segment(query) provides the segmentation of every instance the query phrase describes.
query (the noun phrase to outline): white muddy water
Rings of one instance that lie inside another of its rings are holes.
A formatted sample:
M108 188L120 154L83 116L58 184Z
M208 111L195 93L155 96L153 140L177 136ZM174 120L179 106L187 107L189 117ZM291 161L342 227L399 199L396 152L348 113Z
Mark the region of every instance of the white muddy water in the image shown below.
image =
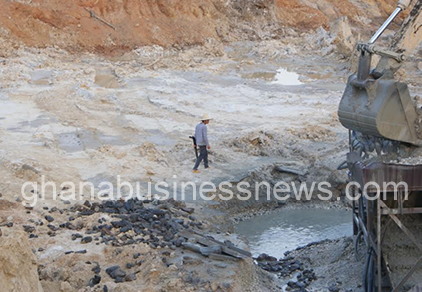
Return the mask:
M274 78L275 80L271 83L275 84L286 85L299 85L303 84L299 79L300 75L294 72L290 72L283 68L279 68L276 73Z
M283 257L285 252L310 243L326 239L334 239L352 235L352 224L351 220L352 216L350 211L342 210L308 209L300 210L282 210L245 220L239 223L236 227L236 233L247 238L252 252L254 256L264 253L280 258Z

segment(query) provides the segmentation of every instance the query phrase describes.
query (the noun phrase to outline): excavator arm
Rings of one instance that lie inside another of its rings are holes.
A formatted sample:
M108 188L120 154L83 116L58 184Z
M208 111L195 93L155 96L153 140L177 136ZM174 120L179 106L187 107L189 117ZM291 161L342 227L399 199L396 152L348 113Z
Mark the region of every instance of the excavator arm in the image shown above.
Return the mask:
M396 52L396 54L400 54L400 60L398 60L389 56L383 55L373 72L374 76L380 77L386 73L393 74L399 69L403 60L404 62L418 46L422 39L422 1L419 0L414 6L409 15L402 25L400 30L397 32L391 45L389 50ZM402 10L405 10L409 5L411 1L400 1L405 3L399 4L398 8L403 6Z
M418 122L418 115L406 84L394 80L394 74L400 67L403 61L414 51L421 41L421 24L422 20L421 11L422 0L417 0L407 18L396 35L389 49L380 48L374 44L388 26L401 11L412 6L411 0L401 1L393 13L374 35L368 43L357 45L360 53L358 72L349 77L347 85L339 106L338 114L340 122L347 128L368 137L375 137L382 145L386 140L408 143L422 147L422 139L416 131L416 126ZM371 61L374 54L380 55L381 59L375 69L371 70Z

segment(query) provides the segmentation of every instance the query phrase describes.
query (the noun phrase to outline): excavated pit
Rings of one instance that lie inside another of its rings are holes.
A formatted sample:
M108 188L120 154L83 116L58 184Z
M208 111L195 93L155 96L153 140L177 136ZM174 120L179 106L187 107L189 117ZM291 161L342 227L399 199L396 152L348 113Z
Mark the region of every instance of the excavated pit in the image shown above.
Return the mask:
M250 258L238 261L212 259L176 245L177 235L170 223L175 221L186 224L203 224L202 229L192 226L222 242L228 240L241 249L250 249L244 240L233 232L234 219L245 218L271 210L275 213L249 220L262 220L291 212L286 206L291 205L298 209L305 207L315 216L322 217L333 210L313 210L315 202L242 202L234 200L230 202L194 200L192 195L187 196L187 208L195 208L193 215L179 209L160 212L138 235L133 229L134 223L112 226L120 214L123 202L104 203L118 206L114 213L83 205L90 195L85 192L80 200L71 203L61 195L67 189L58 189L59 200L52 200L53 192L33 207L23 208L20 188L25 181L40 181L41 174L53 181L116 182L116 174L130 182L140 181L143 195L147 192L147 182L179 183L192 180L197 186L204 181L237 183L269 180L271 186L281 179L295 184L329 181L335 194L329 206L342 209L347 204L342 193L346 177L344 172L335 170L347 153L347 133L337 120L337 107L350 67L345 58L352 50L347 46L353 39L350 35L344 43L339 35L320 29L315 33L283 32L283 39L272 38L266 33L250 41L226 43L197 36L188 43L204 42L204 46L163 48L158 46L137 48L133 40L93 47L88 38L81 40L82 49L109 54L112 49L127 52L123 56L108 58L87 54L74 55L58 48L74 48L74 39L64 39L62 31L47 41L64 40L57 48L5 50L1 57L0 121L1 127L1 158L0 173L3 178L0 199L0 229L26 231L37 261L43 291L102 291L105 284L110 291L277 291L301 273L302 282L309 281L309 291L339 290L360 291L362 263L353 260L353 246L350 237L340 238L352 226L329 224L329 233L340 226L342 231L334 232L333 239L316 242L295 241L288 247L280 248L283 252L304 244L308 245L275 258L262 257L259 266ZM191 171L195 157L189 137L204 111L215 118L209 126L211 169L194 176ZM412 93L421 93L417 68L409 63L408 79L413 83ZM292 16L299 10L320 10L301 5L281 9ZM304 232L305 220L299 220L301 225L277 228L276 233L289 228ZM312 19L312 25L324 25L330 20L321 16ZM167 28L161 42L173 45L175 36L168 36ZM144 214L161 207L151 202L147 209L138 207ZM251 31L246 29L228 42L241 39ZM318 229L322 240L327 229L321 225ZM345 221L347 211L333 217ZM215 28L211 24L206 31L214 37ZM274 269L277 276L263 271ZM97 29L89 25L89 34ZM336 54L340 45L343 56ZM340 28L348 22L340 20ZM162 227L163 233L153 230ZM108 34L108 28L99 35ZM109 16L108 9L102 17ZM331 1L324 1L325 8Z

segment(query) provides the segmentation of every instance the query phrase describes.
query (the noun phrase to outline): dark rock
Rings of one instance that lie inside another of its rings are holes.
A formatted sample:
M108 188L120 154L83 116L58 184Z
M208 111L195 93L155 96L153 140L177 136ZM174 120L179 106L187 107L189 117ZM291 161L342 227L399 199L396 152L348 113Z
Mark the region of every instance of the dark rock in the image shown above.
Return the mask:
M96 274L99 274L101 271L101 267L98 265L91 270L92 271Z
M278 260L274 257L267 255L269 254L264 253L262 254L261 254L255 259L259 262L270 261L276 261Z
M181 208L181 210L190 214L194 213L194 208Z
M175 246L177 247L181 247L183 242L185 242L185 239L180 237L181 238L178 238L175 242Z
M298 270L302 269L301 268L301 265L295 263L295 264L290 265L289 268L291 272Z
M87 250L79 250L81 251L76 251L75 254L86 254L87 252Z
M88 208L91 208L92 206L92 204L87 200L86 200L83 205Z
M51 224L48 224L47 227L53 231L57 231L60 229L55 226Z
M126 273L118 266L113 266L106 269L106 273L112 278L115 279L119 277L122 278L126 276Z
M215 246L201 247L199 250L200 253L205 256L209 256L211 253L220 254L221 254L222 250L222 247L219 245L213 245Z
M182 219L174 219L174 223L175 222L182 225L184 224L184 220Z
M290 281L286 284L291 288L298 289L303 289L305 288L304 284L299 282Z
M126 201L124 204L125 209L128 211L130 211L134 209L135 205L135 203L133 199L129 199L131 200Z
M58 211L58 208L56 207L54 207L50 209L49 212L49 213L53 213Z
M125 277L125 281L128 282L135 281L137 279L136 274L132 273L130 274Z
M307 269L305 270L301 273L302 277L311 281L316 280L317 280L316 274L314 273L313 269Z
M80 234L77 233L73 234L72 234L71 238L73 239L71 240L76 240L78 238L82 238L84 237Z
M134 259L140 258L138 257L142 254L138 253L135 253L133 256Z
M130 269L134 267L136 265L132 263L127 263L126 266L127 269Z
M54 218L52 216L48 215L46 215L45 218L49 223L50 221L50 223L54 221Z
M24 231L28 233L31 233L35 231L35 227L28 225L23 225Z
M92 240L93 240L91 236L86 236L88 237L84 237L81 239L81 243L83 244L86 244L92 242Z
M91 287L93 287L101 282L101 277L97 275L94 276L94 277L90 279L88 285Z
M111 222L111 225L115 228L120 228L124 227L131 224L129 223L131 222L129 222L125 220L120 220L122 221L115 221Z
M123 233L130 231L132 229L132 225L127 225L125 226L121 228L120 227L120 232Z

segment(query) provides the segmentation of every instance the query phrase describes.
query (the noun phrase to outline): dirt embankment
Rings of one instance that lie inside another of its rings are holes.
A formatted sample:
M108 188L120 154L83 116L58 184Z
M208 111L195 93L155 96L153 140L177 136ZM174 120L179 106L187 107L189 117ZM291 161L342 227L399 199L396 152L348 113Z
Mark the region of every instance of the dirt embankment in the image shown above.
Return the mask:
M12 41L12 47L17 47L21 44L38 47L55 46L72 51L89 51L98 53L115 54L141 46L155 44L166 46L177 46L201 44L210 37L223 41L251 40L278 38L284 34L284 27L290 27L300 30L311 30L320 27L329 28L331 22L341 16L348 16L352 22L366 25L381 22L392 10L397 0L368 1L358 0L335 1L331 0L318 1L284 0L252 0L248 1L234 0L225 1L219 0L151 0L147 1L125 0L118 1L94 0L63 1L51 0L0 0L0 38ZM113 26L109 26L93 16L97 16Z
M1 238L0 243L0 260L2 264L0 267L0 279L2 287L2 291L11 291L22 292L27 291L44 292L38 279L37 264L36 256L32 251L26 235L23 231L15 231L7 232L5 229L5 235L0 235Z

